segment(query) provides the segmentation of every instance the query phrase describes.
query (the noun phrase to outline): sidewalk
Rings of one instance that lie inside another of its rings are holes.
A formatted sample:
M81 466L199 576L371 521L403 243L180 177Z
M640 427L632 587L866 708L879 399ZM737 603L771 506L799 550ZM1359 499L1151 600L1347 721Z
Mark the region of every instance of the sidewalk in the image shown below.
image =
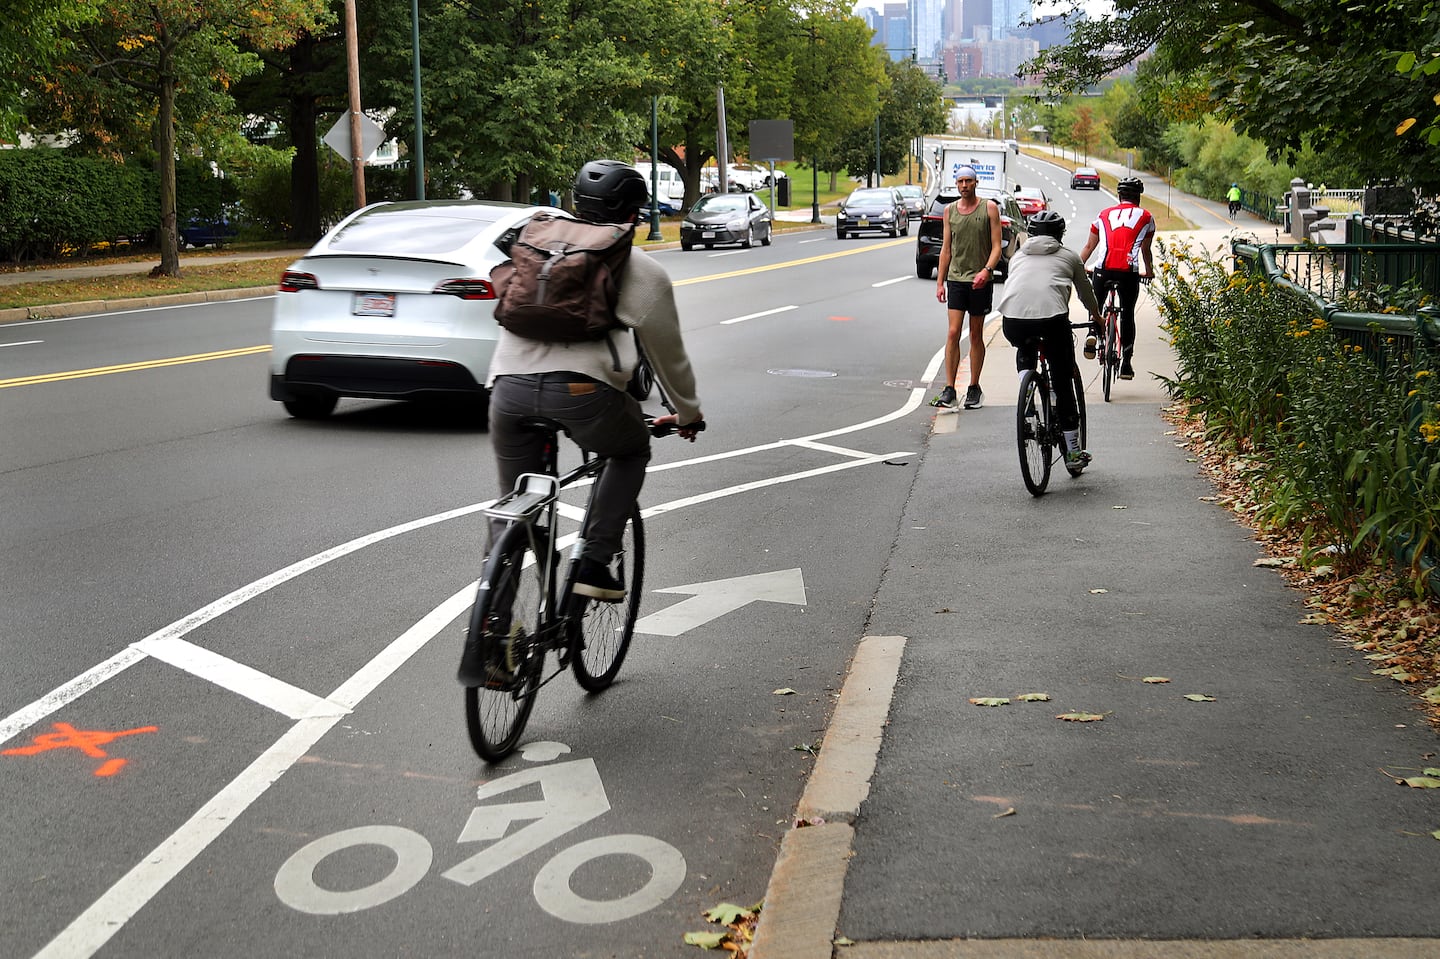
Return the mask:
M1150 300L1141 298L1135 380L1118 382L1112 404L1100 399L1094 363L1085 364L1093 466L1076 480L1060 472L1040 500L1022 488L1014 442L1014 353L991 321L982 409L946 414L925 408L934 425L898 535L894 556L801 803L777 860L750 959L1104 959L1248 957L1391 959L1440 956L1440 911L1436 907L1440 791L1405 788L1381 771L1433 766L1440 742L1400 689L1371 675L1372 665L1327 627L1303 624L1303 597L1254 561L1264 554L1222 506L1162 415L1166 397L1152 376L1174 367ZM1163 237L1226 250L1226 229ZM1085 723L1058 718L1073 711L1103 718ZM1008 697L1007 706L972 705L987 697Z

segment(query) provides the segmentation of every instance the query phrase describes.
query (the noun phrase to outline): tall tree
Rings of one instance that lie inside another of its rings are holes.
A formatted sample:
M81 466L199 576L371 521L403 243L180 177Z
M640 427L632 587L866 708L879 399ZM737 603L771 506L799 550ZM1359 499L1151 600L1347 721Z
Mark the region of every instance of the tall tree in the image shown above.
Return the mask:
M50 119L65 128L75 129L92 146L113 151L135 148L143 130L155 155L160 182L160 275L179 275L175 174L177 149L213 121L227 119L234 123L228 90L238 78L258 68L258 60L240 50L241 41L264 47L288 45L302 30L315 28L325 15L325 0L108 0L93 20L72 26L66 34L68 48L56 54L52 67L27 78L27 87L50 91Z
M1374 4L1336 3L1330 0L1210 0L1179 4L1169 0L1115 0L1113 16L1081 21L1079 0L1067 0L1072 42L1049 48L1023 70L1039 73L1053 90L1073 90L1086 86L1151 49L1165 71L1181 81L1196 80L1206 95L1206 107L1267 147L1275 159L1297 156L1306 143L1369 177L1399 177L1424 187L1440 186L1440 168L1433 148L1424 139L1395 136L1395 129L1405 118L1433 114L1432 91L1396 70L1396 52L1414 48L1417 23L1435 24L1430 0L1391 0Z
M841 146L847 135L858 129L870 129L881 106L880 94L889 82L887 68L888 58L880 47L871 44L872 32L861 20L849 14L849 4L827 0L812 0L800 6L802 40L796 53L797 67L796 93L792 108L796 126L796 152L819 168L834 171L841 166ZM936 110L920 124L930 126L920 133L936 133L945 130L945 114L937 86L930 91L921 88L914 106L917 111Z
M57 57L70 47L72 30L97 17L99 0L9 0L5 28L0 31L0 140L12 139L23 125L27 107L33 106L38 92L30 80L37 74L44 74Z

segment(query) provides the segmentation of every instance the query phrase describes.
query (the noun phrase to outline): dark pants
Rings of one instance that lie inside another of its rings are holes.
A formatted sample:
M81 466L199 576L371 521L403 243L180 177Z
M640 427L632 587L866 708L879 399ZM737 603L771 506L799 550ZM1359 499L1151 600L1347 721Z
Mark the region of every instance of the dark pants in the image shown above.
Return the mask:
M1030 338L1039 337L1043 344L1044 353L1048 360L1056 396L1056 411L1058 423L1063 430L1078 429L1079 419L1073 383L1077 367L1074 352L1074 341L1067 313L1045 319L1015 319L1003 317L1002 331L1008 341L1017 348L1017 370L1035 370L1037 359L1035 346L1026 342Z
M510 492L521 473L541 471L544 435L518 426L525 416L543 415L561 423L580 447L609 460L597 484L594 501L582 532L585 541L584 556L605 563L620 549L624 527L639 497L651 453L650 436L639 404L630 395L576 373L556 372L497 377L490 400L490 431L497 467L500 495ZM491 527L492 538L503 529L503 522Z
M1122 348L1122 357L1128 360L1133 354L1136 329L1135 310L1140 288L1140 276L1133 271L1109 270L1094 270L1092 281L1096 296L1103 310L1108 292L1112 286L1118 290L1121 309L1120 336Z

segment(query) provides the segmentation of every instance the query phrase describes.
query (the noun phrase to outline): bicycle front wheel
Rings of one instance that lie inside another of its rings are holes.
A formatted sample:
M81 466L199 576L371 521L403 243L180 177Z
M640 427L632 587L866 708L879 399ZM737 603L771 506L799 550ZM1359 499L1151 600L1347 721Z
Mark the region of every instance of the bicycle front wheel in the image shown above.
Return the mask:
M1039 496L1044 493L1051 472L1053 440L1050 401L1042 379L1034 370L1026 370L1021 379L1017 409L1017 438L1021 472L1026 487L1032 495Z
M465 716L470 741L477 754L488 762L498 762L515 750L531 712L543 669L545 650L541 635L545 588L544 571L536 560L524 525L515 525L502 535L487 561L470 618L461 678L465 684Z
M1075 401L1078 419L1078 433L1079 449L1088 451L1088 431L1084 392L1084 383L1083 378L1077 368L1073 377L1072 386L1075 396ZM1084 466L1072 467L1067 464L1066 468L1071 476L1078 476L1083 472Z
M587 692L600 692L612 684L623 662L632 638L642 593L644 565L644 536L641 515L637 505L626 525L619 555L619 575L627 590L625 598L619 602L604 602L573 594L570 599L572 630L572 666L577 682Z

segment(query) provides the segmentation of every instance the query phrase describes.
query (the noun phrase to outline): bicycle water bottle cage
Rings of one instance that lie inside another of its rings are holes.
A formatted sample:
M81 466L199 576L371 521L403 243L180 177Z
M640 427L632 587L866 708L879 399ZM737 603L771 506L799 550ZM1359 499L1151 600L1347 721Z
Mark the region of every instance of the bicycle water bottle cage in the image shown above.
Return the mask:
M483 511L489 518L514 521L530 518L536 515L558 496L558 481L556 477L547 474L527 473L521 475L515 489Z

